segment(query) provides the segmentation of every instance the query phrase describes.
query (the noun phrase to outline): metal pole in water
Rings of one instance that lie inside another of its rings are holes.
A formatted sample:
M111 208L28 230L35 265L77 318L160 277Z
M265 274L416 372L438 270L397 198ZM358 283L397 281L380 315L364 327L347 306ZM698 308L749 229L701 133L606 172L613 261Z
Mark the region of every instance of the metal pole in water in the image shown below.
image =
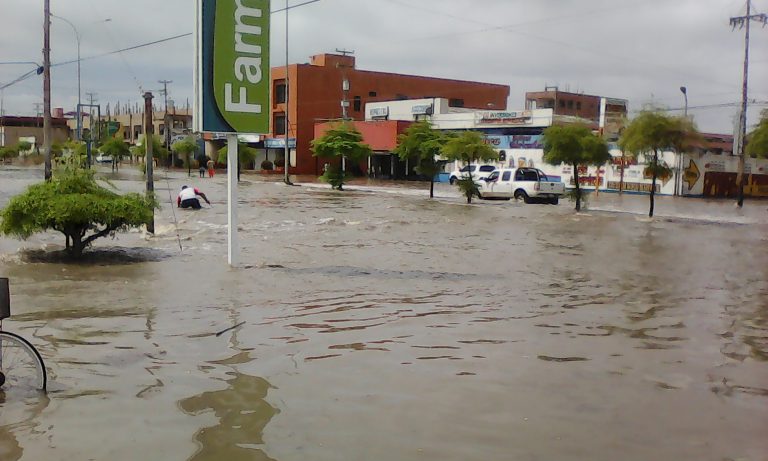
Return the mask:
M237 189L238 147L238 139L237 134L227 134L227 166L228 188L227 194L228 202L228 262L231 267L237 267L239 260L239 253L237 209L238 196Z
M5 318L8 318L10 315L10 301L9 278L0 278L0 321Z

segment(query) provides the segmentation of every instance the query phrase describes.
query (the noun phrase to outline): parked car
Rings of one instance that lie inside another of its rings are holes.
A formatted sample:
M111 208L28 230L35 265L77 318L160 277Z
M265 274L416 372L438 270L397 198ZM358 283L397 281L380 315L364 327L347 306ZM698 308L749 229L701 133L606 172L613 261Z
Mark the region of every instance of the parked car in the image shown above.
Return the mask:
M558 181L550 181L546 174L536 168L520 168L516 169L500 169L493 172L486 178L477 181L482 199L501 199L508 200L512 198L529 203L543 200L555 205L559 203L559 198L565 194L565 185Z
M96 155L95 162L100 163L112 163L112 157L108 155L102 154Z
M473 181L474 180L483 179L489 176L497 168L492 165L484 165L470 164L453 171L450 176L449 181L451 185L455 184L460 179L465 179L469 177L471 171Z

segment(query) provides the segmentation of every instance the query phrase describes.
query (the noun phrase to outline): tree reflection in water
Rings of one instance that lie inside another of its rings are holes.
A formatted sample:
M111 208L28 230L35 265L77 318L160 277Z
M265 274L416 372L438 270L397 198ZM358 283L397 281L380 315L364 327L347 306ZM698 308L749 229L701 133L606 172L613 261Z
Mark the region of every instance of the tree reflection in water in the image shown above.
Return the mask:
M195 439L202 447L191 457L189 461L209 461L216 460L239 461L276 461L256 446L263 445L263 430L275 414L279 411L264 400L271 386L265 379L233 372L229 372L234 378L227 381L229 387L223 390L206 392L180 401L180 406L187 414L195 415L212 410L219 420L219 425L201 429L195 434Z

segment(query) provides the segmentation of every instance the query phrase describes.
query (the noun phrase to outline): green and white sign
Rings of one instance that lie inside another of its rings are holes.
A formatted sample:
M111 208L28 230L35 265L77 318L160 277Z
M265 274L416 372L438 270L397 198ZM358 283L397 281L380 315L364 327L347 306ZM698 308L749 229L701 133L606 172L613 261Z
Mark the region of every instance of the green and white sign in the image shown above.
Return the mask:
M270 98L271 83L269 62L270 10L270 0L196 0L196 29L195 108L195 131L222 133L256 133L261 134L269 132Z

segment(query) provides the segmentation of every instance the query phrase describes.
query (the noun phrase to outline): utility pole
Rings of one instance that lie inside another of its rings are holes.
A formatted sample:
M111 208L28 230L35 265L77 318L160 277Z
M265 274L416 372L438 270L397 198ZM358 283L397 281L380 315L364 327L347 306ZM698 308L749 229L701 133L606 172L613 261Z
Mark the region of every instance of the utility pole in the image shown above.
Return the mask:
M348 118L348 107L349 109L348 93L350 89L350 83L346 75L346 70L342 70L342 78L343 76L342 84L343 96L341 104L342 108L342 118L345 122ZM354 51L350 51L343 49L336 49L336 53L337 52L343 55L342 56L346 57L350 55L354 55ZM349 66L341 65L342 69L345 69Z
M52 141L51 98L50 48L50 0L44 0L44 35L43 58L43 67L44 81L43 86L44 98L44 123L43 142L45 159L44 176L46 181L50 181L52 177L52 168L51 149Z
M747 128L748 90L749 47L750 31L750 25L753 20L762 23L764 28L768 23L768 15L763 13L755 14L751 14L751 0L747 0L746 16L739 16L730 18L730 24L734 30L737 27L745 29L745 54L743 76L743 82L742 103L740 117L740 134L738 146L739 148L739 162L737 179L738 187L738 198L737 205L743 208L744 196L744 189L746 180L745 169L746 151L745 153Z
M166 149L170 150L171 130L170 130L168 110L168 93L167 86L173 82L169 80L160 80L159 83L163 85L163 89L160 91L164 98L164 142ZM172 162L175 160L172 154Z
M151 198L154 194L153 171L153 145L152 141L153 127L153 115L152 102L153 96L151 92L146 92L143 96L145 100L145 125L144 129L145 133L145 141L146 165L146 195ZM154 221L154 210L152 210L153 216L151 220L147 225L147 232L154 234L155 230Z
M346 68L350 66L344 65L339 65L342 69L342 99L341 103L342 111L342 120L346 122L348 119L348 107L349 109L348 93L350 89L350 83L347 77ZM346 57L349 55L354 55L354 51L350 51L343 49L336 49L336 51ZM346 158L342 155L341 162L342 174L345 174L346 170Z

